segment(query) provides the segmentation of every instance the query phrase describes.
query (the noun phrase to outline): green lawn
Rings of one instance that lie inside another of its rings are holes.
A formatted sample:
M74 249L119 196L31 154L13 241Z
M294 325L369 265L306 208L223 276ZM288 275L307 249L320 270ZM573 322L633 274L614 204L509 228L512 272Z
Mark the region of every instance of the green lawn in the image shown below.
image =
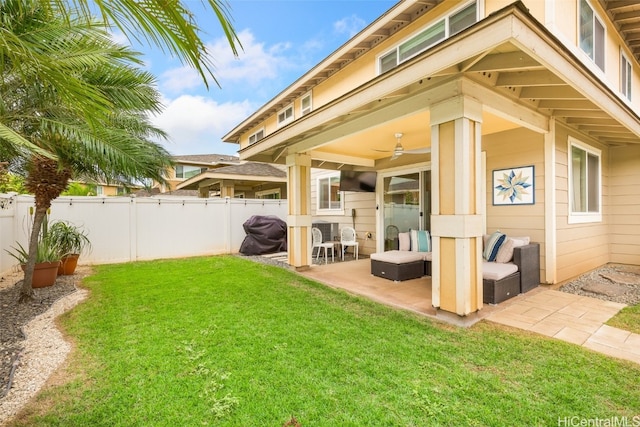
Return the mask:
M626 330L635 333L640 334L640 304L635 304L637 305L628 306L622 309L617 315L610 319L607 323L610 326ZM639 423L640 426L640 420Z
M281 426L295 419L302 426L509 426L558 425L558 418L593 419L640 415L640 366L603 356L570 344L484 322L464 330L348 295L307 280L289 271L227 256L101 266L86 282L92 298L64 316L61 323L77 346L67 374L68 381L41 394L17 425L42 426Z

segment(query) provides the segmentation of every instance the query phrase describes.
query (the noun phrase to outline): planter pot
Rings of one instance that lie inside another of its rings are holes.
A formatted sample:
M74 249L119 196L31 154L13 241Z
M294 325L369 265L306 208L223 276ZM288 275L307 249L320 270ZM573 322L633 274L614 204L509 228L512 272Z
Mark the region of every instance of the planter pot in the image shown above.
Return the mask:
M58 275L70 275L74 273L77 266L78 259L80 254L71 254L62 258L60 264L58 268Z
M32 283L32 288L39 288L43 287L52 286L55 282L57 277L60 260L55 262L48 262L38 263L35 265ZM24 272L26 266L27 265L21 265Z

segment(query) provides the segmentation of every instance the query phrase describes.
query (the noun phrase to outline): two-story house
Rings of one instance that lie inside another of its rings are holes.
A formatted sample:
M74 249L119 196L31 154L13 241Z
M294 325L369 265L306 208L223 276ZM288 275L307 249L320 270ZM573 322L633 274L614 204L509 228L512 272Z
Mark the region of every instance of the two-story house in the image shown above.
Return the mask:
M289 263L299 269L311 264L310 230L313 216L324 214L344 222L353 220L359 239L372 245L370 251L385 251L385 227L402 217L403 227L428 229L432 237L432 303L437 308L464 316L482 309L482 236L498 229L509 234L529 237L540 244L541 281L553 285L608 262L640 264L640 78L638 58L640 51L640 7L633 2L598 0L525 0L511 3L503 0L421 1L406 0L398 3L229 132L223 140L239 144L240 159L286 164L288 171L289 215ZM339 192L341 182L364 175L375 179L354 191ZM521 187L511 176L527 182Z

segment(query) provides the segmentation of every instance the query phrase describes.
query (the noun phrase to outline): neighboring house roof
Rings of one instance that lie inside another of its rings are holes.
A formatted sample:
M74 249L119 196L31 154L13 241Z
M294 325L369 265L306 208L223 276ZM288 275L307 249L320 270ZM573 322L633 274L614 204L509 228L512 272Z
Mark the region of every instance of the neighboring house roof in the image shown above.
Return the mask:
M188 163L202 165L207 165L223 163L235 163L241 160L236 156L221 154L195 154L193 155L182 155L172 156L173 160L178 163Z
M280 168L269 164L257 162L245 162L245 163L208 170L185 181L177 186L177 189L189 189L194 190L199 188L202 184L207 182L211 184L224 180L247 181L255 181L256 183L275 182L286 182L287 174Z

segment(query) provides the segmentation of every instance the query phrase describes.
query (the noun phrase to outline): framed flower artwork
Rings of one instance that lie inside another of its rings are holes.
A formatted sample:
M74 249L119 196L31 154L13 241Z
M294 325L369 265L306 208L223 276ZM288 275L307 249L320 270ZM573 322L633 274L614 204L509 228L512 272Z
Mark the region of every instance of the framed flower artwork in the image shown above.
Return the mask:
M520 205L535 204L535 180L534 165L507 169L493 170L493 205Z

